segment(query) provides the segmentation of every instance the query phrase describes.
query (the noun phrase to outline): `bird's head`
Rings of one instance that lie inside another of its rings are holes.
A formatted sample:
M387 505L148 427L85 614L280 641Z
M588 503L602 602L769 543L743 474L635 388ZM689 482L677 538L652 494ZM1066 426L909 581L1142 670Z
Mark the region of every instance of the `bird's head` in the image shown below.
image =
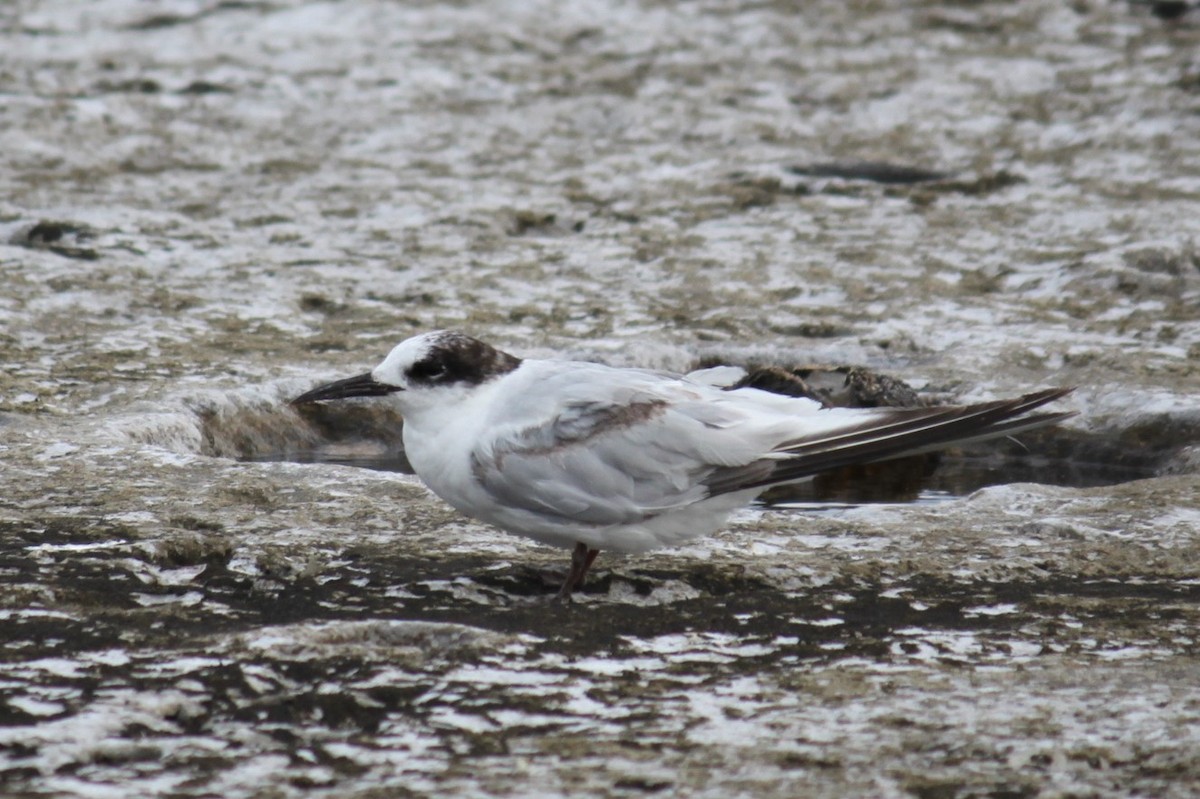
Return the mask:
M355 397L395 395L401 407L414 407L448 401L453 395L514 370L521 363L520 359L463 333L445 330L421 334L403 341L392 350L380 365L370 372L322 385L292 400L293 405Z

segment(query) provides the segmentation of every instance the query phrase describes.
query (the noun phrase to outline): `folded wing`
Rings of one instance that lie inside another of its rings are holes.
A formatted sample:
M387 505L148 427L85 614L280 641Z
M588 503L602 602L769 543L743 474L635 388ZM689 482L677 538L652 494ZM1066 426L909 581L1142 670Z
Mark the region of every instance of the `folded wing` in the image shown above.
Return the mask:
M815 403L770 395L753 389L728 391L676 381L662 386L649 382L602 400L576 399L543 420L499 432L472 453L472 470L482 485L501 502L554 520L600 526L637 523L721 493L762 490L776 484L804 480L820 472L856 463L878 461L943 448L958 443L1010 435L1061 421L1071 413L1028 413L1068 393L1070 389L1052 389L1013 399L974 405L908 409L818 410Z
M706 456L702 442L721 428L710 407L702 420L662 398L644 394L622 403L581 401L567 406L562 413L544 423L496 437L472 452L472 470L484 487L504 504L568 521L597 525L630 524L704 499L710 492L703 481L717 469L733 465L714 453ZM751 462L758 453L747 452L737 459L742 463ZM770 470L763 466L756 471L763 476Z

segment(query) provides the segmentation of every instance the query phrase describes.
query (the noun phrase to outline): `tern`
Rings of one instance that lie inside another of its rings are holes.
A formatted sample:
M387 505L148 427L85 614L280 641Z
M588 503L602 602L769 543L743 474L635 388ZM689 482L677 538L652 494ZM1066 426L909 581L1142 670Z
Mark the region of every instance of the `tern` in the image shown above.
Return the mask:
M1063 421L1071 412L1030 412L1071 392L1071 388L1052 388L1009 399L958 406L853 409L824 407L821 403L750 388L725 389L688 376L579 361L521 359L459 331L434 331L404 340L372 371L319 386L291 400L294 405L358 397L380 397L394 404L403 418L402 440L414 471L433 492L457 510L509 532L572 551L571 566L558 598L569 599L602 549L632 554L675 545L721 530L730 514L772 486L807 480L824 471L855 464L886 460L1019 433Z

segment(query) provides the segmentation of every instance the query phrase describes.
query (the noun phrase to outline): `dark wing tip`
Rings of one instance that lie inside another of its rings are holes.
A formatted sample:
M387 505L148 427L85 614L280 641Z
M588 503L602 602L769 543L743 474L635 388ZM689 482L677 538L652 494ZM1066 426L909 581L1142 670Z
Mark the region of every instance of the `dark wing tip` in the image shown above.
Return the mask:
M853 464L873 462L1001 437L1056 424L1077 414L1073 412L1029 412L1071 393L1075 387L1056 387L1026 394L1016 398L966 405L895 409L862 425L793 440L774 451L784 458L772 460L770 473L762 477L750 472L722 474L718 488L723 491L760 487L802 479L820 472Z
M1019 398L1018 402L1030 409L1066 396L1072 393L1076 390L1075 386L1062 386L1025 394Z

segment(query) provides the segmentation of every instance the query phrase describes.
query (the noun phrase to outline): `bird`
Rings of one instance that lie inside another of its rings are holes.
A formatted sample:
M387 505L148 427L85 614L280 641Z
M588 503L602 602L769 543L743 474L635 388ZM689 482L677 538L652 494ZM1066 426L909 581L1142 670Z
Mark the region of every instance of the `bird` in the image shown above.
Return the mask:
M1030 412L1067 395L1073 388L1049 388L1014 398L965 405L906 408L829 408L811 399L781 395L755 388L718 386L699 373L684 375L639 368L621 368L588 361L519 358L458 330L436 330L404 339L371 371L318 386L291 400L292 406L369 396L392 403L403 418L402 439L406 455L418 477L440 498L459 511L508 532L572 551L571 564L557 598L567 601L583 581L601 549L630 554L676 545L719 531L732 513L772 486L804 481L830 469L936 451L953 445L1013 435L1064 421L1072 412Z

